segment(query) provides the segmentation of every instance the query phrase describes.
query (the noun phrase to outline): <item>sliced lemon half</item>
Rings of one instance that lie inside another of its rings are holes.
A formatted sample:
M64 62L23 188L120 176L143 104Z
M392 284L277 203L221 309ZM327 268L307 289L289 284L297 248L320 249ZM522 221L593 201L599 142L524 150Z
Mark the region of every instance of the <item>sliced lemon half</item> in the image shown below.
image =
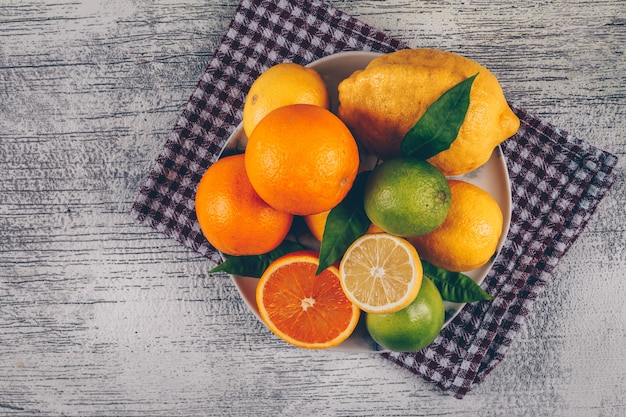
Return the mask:
M347 297L362 310L368 313L383 314L399 311L410 304L416 297L420 289L423 275L422 265L417 251L407 240L387 233L367 234L357 239L347 250L340 263L340 275L342 287Z

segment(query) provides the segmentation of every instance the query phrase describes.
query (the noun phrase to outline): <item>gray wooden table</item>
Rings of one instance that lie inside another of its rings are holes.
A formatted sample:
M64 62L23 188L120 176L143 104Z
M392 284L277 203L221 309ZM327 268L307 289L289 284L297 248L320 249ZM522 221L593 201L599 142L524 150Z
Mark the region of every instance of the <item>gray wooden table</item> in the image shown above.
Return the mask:
M538 300L503 363L474 391L461 401L439 393L438 389L376 355L308 351L291 348L276 339L249 312L229 279L207 275L207 261L162 235L131 220L128 214L132 201L236 8L236 0L27 2L0 0L0 415L241 415L296 416L339 415L502 416L626 416L626 280L626 115L626 4L622 1L477 1L451 2L388 0L333 1L339 8L413 45L460 51L488 66L500 79L508 98L552 123L619 156L617 182Z

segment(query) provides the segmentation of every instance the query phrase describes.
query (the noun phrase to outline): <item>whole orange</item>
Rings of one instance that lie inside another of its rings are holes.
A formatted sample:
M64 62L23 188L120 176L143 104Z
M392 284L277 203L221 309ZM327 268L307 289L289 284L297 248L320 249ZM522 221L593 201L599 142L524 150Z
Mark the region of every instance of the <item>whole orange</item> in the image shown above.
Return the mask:
M349 191L355 179L359 166L359 154L356 142L349 130L342 121L328 110L318 106L303 104L293 104L275 109L260 121L249 138L245 153L245 164L247 173L252 185L262 199L275 209L297 215L308 215L328 211L339 203Z
M195 200L195 209L199 225L206 239L218 250L229 255L256 255L268 252L276 248L285 238L292 224L293 215L276 210L263 201L254 190L246 174L243 154L221 158L205 172L197 188Z

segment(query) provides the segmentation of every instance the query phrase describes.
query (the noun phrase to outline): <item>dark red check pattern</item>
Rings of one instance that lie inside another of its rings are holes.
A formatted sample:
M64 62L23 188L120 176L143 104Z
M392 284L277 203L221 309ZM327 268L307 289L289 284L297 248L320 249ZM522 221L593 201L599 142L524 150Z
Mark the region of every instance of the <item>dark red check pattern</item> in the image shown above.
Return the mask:
M522 121L520 131L502 145L511 178L513 193L513 208L511 229L503 249L482 286L497 298L493 301L467 305L432 345L417 353L405 354L383 354L388 359L434 383L443 390L461 398L487 375L503 358L526 315L558 262L583 230L600 201L615 180L612 170L616 163L615 157L542 122L522 109L513 107ZM131 215L140 222L152 227L217 263L222 260L203 237L196 220L194 210L195 189L203 173L216 159L223 145L240 120L244 100L251 83L266 69L280 62L289 61L304 64L327 55L346 50L366 50L388 52L409 46L370 27L324 2L313 0L243 0L238 7L232 21L166 142L132 208Z

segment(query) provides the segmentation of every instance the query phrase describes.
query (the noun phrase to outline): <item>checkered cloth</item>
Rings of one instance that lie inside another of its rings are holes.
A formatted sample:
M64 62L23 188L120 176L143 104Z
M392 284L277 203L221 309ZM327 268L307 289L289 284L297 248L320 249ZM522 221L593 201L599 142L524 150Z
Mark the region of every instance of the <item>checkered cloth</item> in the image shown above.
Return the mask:
M497 299L467 305L430 346L416 353L383 353L386 358L434 383L444 391L461 398L482 380L502 360L526 315L558 262L583 230L600 201L615 180L612 171L617 158L540 121L523 109L513 106L521 121L520 132L502 144L512 183L513 214L510 231L501 253L482 286ZM215 161L220 150L241 119L241 111L249 86L265 69L284 61L306 64L321 57L347 50L393 51L409 46L318 0L242 0L232 21L166 142L132 208L130 215L217 263L222 260L203 236L197 223L194 210L195 189L204 171Z

